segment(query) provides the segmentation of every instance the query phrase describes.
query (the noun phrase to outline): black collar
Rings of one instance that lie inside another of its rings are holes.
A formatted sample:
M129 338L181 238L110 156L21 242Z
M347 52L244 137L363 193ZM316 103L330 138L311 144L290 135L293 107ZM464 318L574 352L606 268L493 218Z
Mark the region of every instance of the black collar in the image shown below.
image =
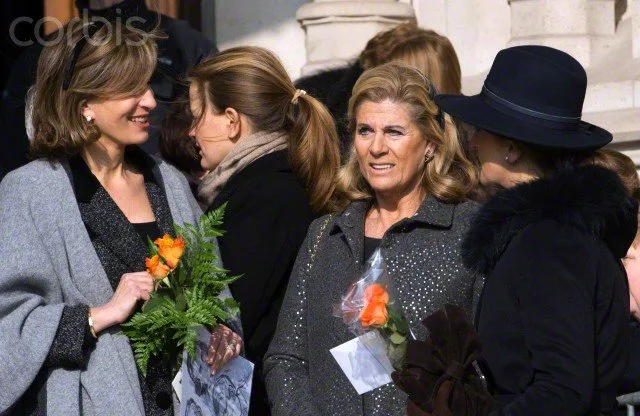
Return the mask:
M453 221L456 204L448 203L442 201L433 196L427 196L423 201L415 214L411 217L403 219L395 224L386 231L385 235L399 231L409 230L414 228L429 227L437 229L448 229L453 225ZM371 206L373 200L356 200L351 203L336 219L329 232L329 235L342 234L348 244L354 258L357 261L363 257L364 243L364 229L365 217L367 212Z
M80 155L76 155L68 160L74 191L78 202L85 203L90 203L95 193L103 187L90 170L86 163ZM129 163L137 168L143 175L145 184L152 183L159 186L159 179L156 178L154 171L157 167L156 161L137 146L128 146L125 151L125 159Z
M452 227L454 212L456 204L448 203L442 201L433 196L427 196L423 201L415 214L411 217L403 219L392 227L392 229L399 225L406 226L412 224L420 224L442 229L446 229ZM333 233L339 230L343 231L350 228L361 227L364 233L364 219L367 212L371 206L373 200L358 200L352 202L338 217L331 231Z
M634 199L628 196L617 175L611 171L598 167L589 166L561 170L553 176L527 183L502 191L489 200L478 212L463 242L462 251L465 264L469 268L485 274L490 274L512 239L521 231L530 225L549 219L556 221L561 225L576 228L602 240L618 259L624 257L636 234L637 224L638 204Z
M148 254L148 249L146 244L120 209L100 183L80 156L69 159L69 174L78 203L78 207L84 224L94 245L100 243L107 247L112 256L119 258L132 271L144 269L144 259ZM159 228L164 233L174 234L173 221L165 192L159 167L156 161L136 146L131 146L126 149L125 158L140 170L144 177L146 191ZM98 253L104 265L110 257L100 249ZM118 276L109 276L112 283Z

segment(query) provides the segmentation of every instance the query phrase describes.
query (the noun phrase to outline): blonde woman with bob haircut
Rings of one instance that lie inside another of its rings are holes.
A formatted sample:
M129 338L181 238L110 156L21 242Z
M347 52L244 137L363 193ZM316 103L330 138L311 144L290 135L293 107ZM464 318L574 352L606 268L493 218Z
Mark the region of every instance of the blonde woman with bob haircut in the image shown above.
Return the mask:
M263 359L275 330L278 314L296 256L313 218L335 209L333 197L339 161L338 143L333 120L324 106L304 91L296 89L278 58L266 49L254 47L239 47L224 51L202 62L190 72L190 106L195 119L191 133L200 148L202 168L211 172L201 180L198 193L201 201L211 210L226 204L224 225L225 233L219 240L223 266L233 274L244 276L230 285L233 296L240 304L247 358L256 364L250 408L251 415L270 414L262 375Z
M31 148L34 161L8 174L0 184L0 232L6 241L0 247L4 263L0 275L0 413L69 415L100 414L137 415L173 415L172 366L176 357L150 359L147 377L139 375L128 339L117 328L127 320L142 301L148 300L154 283L145 269L146 241L173 232L173 223L195 223L201 213L184 177L168 165L147 155L138 146L148 140L149 114L157 105L148 85L156 62L156 46L153 36L139 31L104 23L75 20L62 29L64 41L44 48L39 60L33 102L33 122L34 136ZM241 338L222 325L214 333L218 350L210 352L214 371L239 353Z
M408 318L411 330L420 339L426 334L420 321L447 303L460 305L470 313L482 281L463 267L460 255L460 240L477 205L464 199L476 183L476 171L461 151L453 121L433 103L435 89L431 81L416 69L397 63L388 63L367 71L355 83L348 111L353 143L349 160L337 176L342 209L338 214L321 217L312 224L294 267L275 336L265 360L267 387L274 415L405 415L407 410L406 396L391 383L359 397L328 351L353 338L342 321L331 316L332 304L336 303L360 274L366 261L379 247L398 292L397 305Z

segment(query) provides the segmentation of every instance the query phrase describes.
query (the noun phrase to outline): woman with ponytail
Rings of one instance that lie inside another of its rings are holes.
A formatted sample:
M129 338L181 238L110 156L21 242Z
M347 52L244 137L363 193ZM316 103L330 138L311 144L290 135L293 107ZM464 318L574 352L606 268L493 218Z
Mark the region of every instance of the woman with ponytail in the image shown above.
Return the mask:
M359 396L330 353L331 349L353 338L343 321L331 316L332 304L339 303L342 296L363 271L365 263L379 247L397 291L395 303L408 319L411 332L423 340L427 331L420 321L447 304L459 305L470 314L483 281L462 266L460 242L477 205L464 199L476 182L476 170L463 153L453 121L439 110L433 101L436 90L431 81L417 69L398 63L388 63L364 72L353 88L348 111L352 145L348 162L339 172L337 179L340 213L322 217L312 224L294 267L275 335L265 359L265 377L273 414L280 416L380 415L398 416L407 414L407 396L391 383Z
M292 267L312 219L333 209L332 199L339 162L338 140L333 121L325 107L302 90L297 90L277 57L265 49L254 47L240 47L226 50L202 62L190 72L190 106L194 121L190 135L195 137L200 149L202 167L210 171L203 179L197 192L200 200L210 211L226 204L224 224L225 235L219 238L223 266L233 274L243 276L230 286L235 298L240 304L246 355L255 365L250 415L266 415L269 411L262 373L262 361L272 337Z

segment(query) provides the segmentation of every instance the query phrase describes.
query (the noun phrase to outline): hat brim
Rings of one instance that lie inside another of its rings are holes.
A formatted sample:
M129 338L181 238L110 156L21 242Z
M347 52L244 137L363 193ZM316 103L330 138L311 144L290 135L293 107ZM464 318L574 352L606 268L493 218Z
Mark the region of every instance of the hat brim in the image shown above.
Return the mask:
M595 125L582 121L577 128L567 129L559 129L550 127L541 123L535 118L523 115L506 114L487 104L481 95L469 96L444 94L436 96L435 103L445 112L456 118L476 127L507 138L537 146L562 150L582 150L597 149L612 141L612 134L606 130Z

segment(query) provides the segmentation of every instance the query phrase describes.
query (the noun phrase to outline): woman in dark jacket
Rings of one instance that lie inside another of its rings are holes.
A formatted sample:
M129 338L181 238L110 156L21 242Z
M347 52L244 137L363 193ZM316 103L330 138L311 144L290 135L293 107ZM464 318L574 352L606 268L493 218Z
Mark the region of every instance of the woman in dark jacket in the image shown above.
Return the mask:
M498 54L479 96L438 96L437 101L442 108L478 129L471 140L482 167L481 182L507 188L493 197L480 211L463 243L465 264L487 275L475 321L483 343L481 364L497 403L496 415L595 415L612 413L616 407L616 392L627 361L629 329L629 291L621 261L636 233L637 204L626 192L616 174L600 167L578 165L595 150L611 141L611 133L579 120L587 82L585 71L577 61L563 52L543 46L524 46L505 49Z
M247 358L256 364L250 409L251 415L266 415L269 411L262 374L262 360L273 335L292 266L313 217L329 210L339 160L338 142L333 121L324 106L301 90L295 88L282 65L272 53L260 48L231 48L199 64L190 74L190 105L196 121L190 134L195 137L200 148L202 168L212 171L201 180L198 197L212 210L226 204L224 227L225 233L219 240L223 266L233 274L244 276L231 285L231 290L240 305Z
M339 187L346 197L344 211L317 220L312 225L296 262L278 324L278 329L265 360L265 376L273 412L277 415L334 416L380 415L399 416L406 414L406 395L391 383L359 396L328 350L355 338L342 320L332 316L332 305L339 302L350 286L364 270L367 258L379 247L398 292L395 305L404 313L414 334L422 338L426 331L420 321L447 303L456 304L470 312L483 279L463 267L459 245L477 205L464 199L476 182L476 170L462 152L452 120L439 111L433 100L435 87L419 70L399 63L388 63L365 72L355 85L349 107L351 130L354 138L349 162L342 168L338 177Z

